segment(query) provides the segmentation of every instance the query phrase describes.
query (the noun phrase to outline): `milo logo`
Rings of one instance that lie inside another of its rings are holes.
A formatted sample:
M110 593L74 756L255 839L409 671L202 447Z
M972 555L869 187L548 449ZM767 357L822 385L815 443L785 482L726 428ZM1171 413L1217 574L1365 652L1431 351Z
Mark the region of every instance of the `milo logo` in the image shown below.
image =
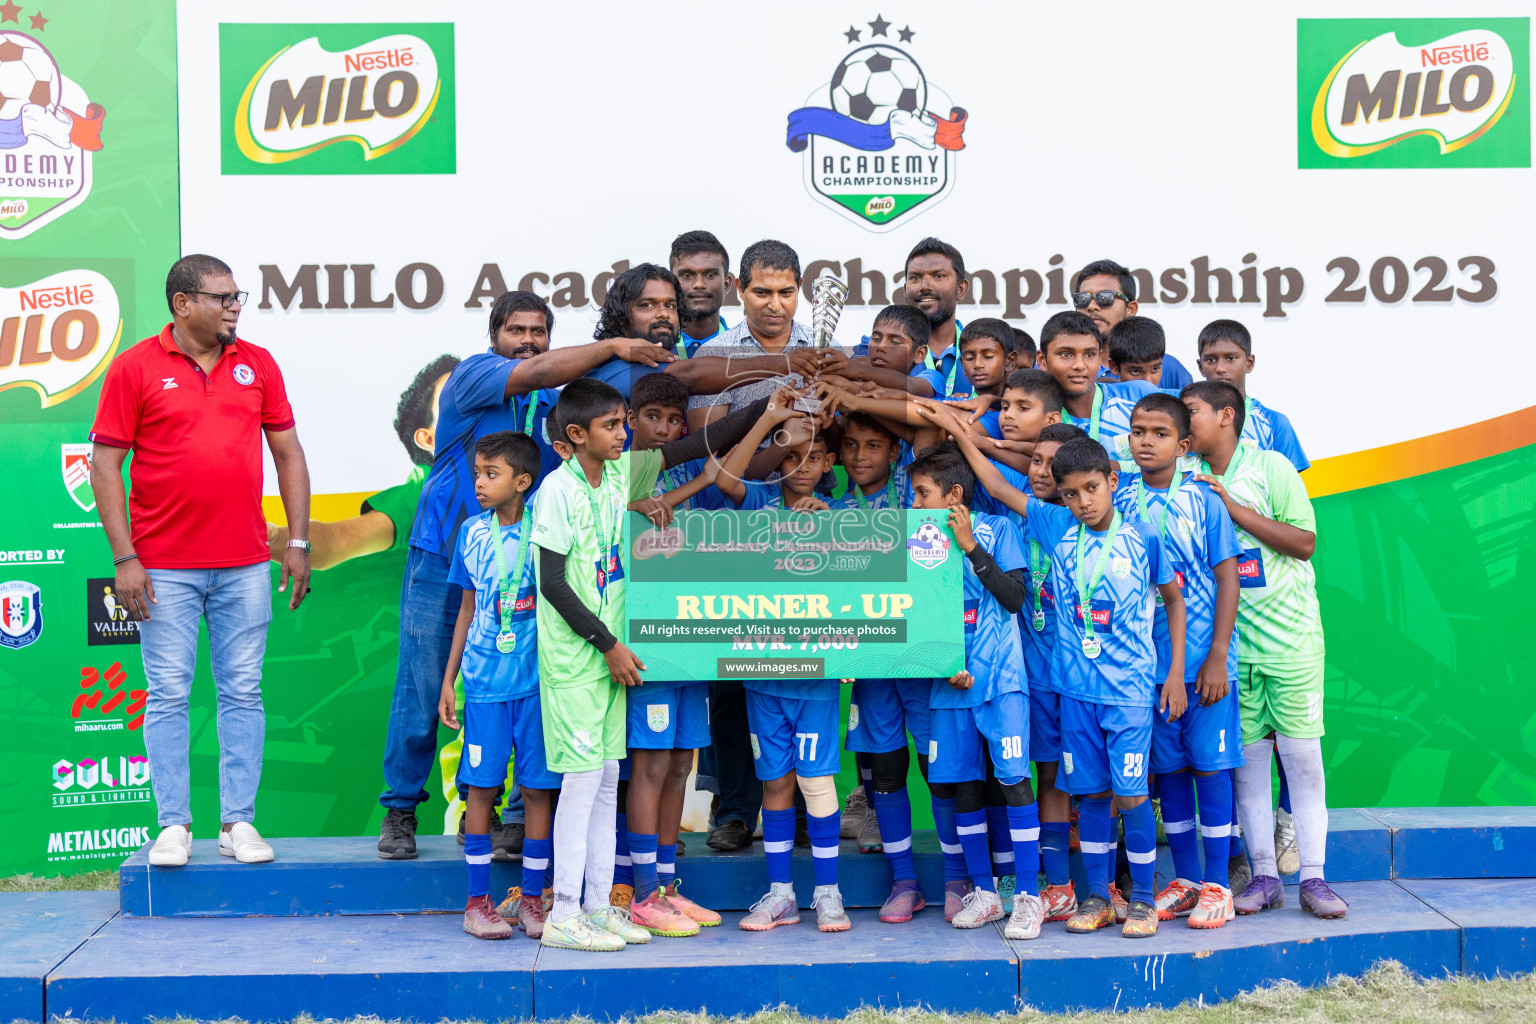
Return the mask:
M42 409L57 405L81 393L102 375L121 342L122 320L118 296L107 277L95 271L80 269L51 275L17 288L0 287L0 391L25 387L37 391Z
M224 173L454 173L455 167L453 120L452 25L343 25L311 26L221 25L221 76L227 112L223 167Z
M1529 31L1527 19L1303 20L1298 23L1298 122L1304 121L1306 136L1298 140L1301 167L1373 166L1530 166L1528 59Z

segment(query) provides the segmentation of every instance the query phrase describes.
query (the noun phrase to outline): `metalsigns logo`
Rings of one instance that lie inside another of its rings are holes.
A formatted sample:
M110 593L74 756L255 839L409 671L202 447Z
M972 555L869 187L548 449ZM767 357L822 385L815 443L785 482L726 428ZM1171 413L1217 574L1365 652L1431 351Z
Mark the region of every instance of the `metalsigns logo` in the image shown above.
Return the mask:
M455 161L452 24L265 25L225 24L220 26L222 133L222 169L225 174L296 173L308 174L403 173L455 173Z
M86 389L100 377L119 348L122 326L118 297L109 280L97 271L79 269L53 274L19 288L0 288L0 391L27 386L39 393L43 409L62 403ZM64 455L66 485L70 477L70 454Z
M843 35L853 47L834 68L830 81L814 89L803 107L789 114L786 141L790 151L801 153L805 187L816 200L870 230L886 231L905 215L928 209L944 198L953 187L955 154L965 146L962 137L968 112L951 104L948 96L928 79L912 53L895 43L910 44L916 34L909 26L895 31L896 41L891 41L892 24L878 14L865 30L852 25Z
M1302 167L1530 167L1529 19L1302 19L1298 21L1298 163Z
M101 132L105 111L100 104L91 103L82 87L63 73L54 57L37 36L16 30L0 30L0 237L19 238L32 233L81 204L90 193L92 154L102 148ZM0 22L18 22L22 8L8 0L0 8ZM41 34L50 21L38 13L29 17L31 31Z

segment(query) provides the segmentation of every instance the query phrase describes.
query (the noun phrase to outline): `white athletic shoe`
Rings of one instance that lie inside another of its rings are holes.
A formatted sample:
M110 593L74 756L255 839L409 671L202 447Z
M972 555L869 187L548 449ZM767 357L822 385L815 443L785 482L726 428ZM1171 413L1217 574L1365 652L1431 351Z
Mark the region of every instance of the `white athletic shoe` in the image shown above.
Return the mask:
M162 829L148 855L149 865L161 867L177 867L186 865L190 853L191 834L187 825L172 825Z
M1044 918L1044 907L1040 897L1027 893L1016 893L1013 898L1012 912L1004 931L1005 938L1013 940L1030 940L1039 936Z
M953 927L960 929L972 929L1003 918L1004 914L1000 898L995 891L974 889L964 897L962 910L952 920Z
M1291 813L1279 808L1276 814L1274 836L1278 871L1281 876L1293 874L1299 871L1300 862L1293 817Z
M232 857L241 863L262 863L271 862L274 857L272 847L262 839L257 830L249 823L237 822L227 831L221 830L219 834L219 851L222 856Z

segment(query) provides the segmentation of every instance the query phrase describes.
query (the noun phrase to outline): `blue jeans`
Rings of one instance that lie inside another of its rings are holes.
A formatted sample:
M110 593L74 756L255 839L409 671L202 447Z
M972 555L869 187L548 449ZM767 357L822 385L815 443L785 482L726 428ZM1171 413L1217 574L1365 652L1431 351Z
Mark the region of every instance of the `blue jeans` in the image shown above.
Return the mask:
M438 749L438 706L463 589L448 582L449 561L446 557L415 547L409 547L401 594L399 656L397 675L388 722L383 761L385 789L378 802L386 808L412 811L429 797L425 787ZM507 799L504 821L522 821L524 816L520 791L514 786ZM461 801L466 796L465 785L457 784Z
M222 823L251 822L261 773L265 727L260 689L262 665L272 613L272 589L269 565L264 561L250 566L210 569L148 569L156 600L140 629L141 651L148 693L143 730L160 827L190 823L189 700L196 666L199 622L206 619L210 643L212 671L217 689L217 733L220 750L219 785Z

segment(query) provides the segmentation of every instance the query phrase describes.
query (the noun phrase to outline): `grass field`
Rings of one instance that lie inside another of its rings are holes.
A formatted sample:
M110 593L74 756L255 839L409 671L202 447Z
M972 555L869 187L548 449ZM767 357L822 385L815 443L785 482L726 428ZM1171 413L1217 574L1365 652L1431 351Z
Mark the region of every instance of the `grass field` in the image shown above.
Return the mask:
M1339 977L1323 988L1305 989L1286 981L1245 993L1225 1003L1209 1006L1187 1005L1167 1010L1131 1010L1115 1013L1045 1014L1026 1009L1014 1015L948 1014L909 1010L891 1011L863 1010L842 1019L843 1024L1116 1024L1529 1024L1536 1021L1536 973L1485 981L1461 978L1419 979L1394 962L1382 962L1361 978ZM111 890L117 888L117 871L105 870L64 877L37 877L29 874L0 878L0 892ZM807 1018L789 1009L775 1009L745 1017L727 1018L705 1014L663 1013L637 1019L645 1024L819 1024L820 1018ZM378 1018L358 1017L354 1024L387 1024ZM301 1016L293 1024L316 1024L311 1018ZM567 1024L587 1024L581 1018L571 1018Z

